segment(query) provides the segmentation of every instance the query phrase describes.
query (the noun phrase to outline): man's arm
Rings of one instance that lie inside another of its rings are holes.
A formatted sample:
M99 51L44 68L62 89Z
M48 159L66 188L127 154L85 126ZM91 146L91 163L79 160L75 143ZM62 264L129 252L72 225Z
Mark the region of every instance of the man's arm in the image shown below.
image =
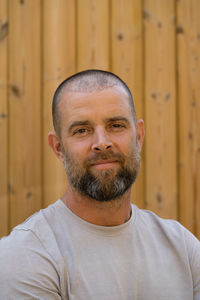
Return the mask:
M194 300L199 300L200 298L200 243L195 246L194 251L192 258L191 265L193 279L194 293Z
M39 240L30 230L14 230L11 235L0 240L0 299L38 299L45 300L43 299L54 300L61 299L59 283L59 273L52 257L48 253Z
M185 234L186 241L189 257L190 264L193 282L193 290L194 300L200 300L200 241L193 235L187 229L186 232L186 236Z

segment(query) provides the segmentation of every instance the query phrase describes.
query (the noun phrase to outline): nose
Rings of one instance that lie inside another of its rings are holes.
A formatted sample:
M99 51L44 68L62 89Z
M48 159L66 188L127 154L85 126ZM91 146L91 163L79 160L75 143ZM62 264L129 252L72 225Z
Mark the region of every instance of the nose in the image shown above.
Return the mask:
M97 152L99 152L107 150L111 148L112 147L112 143L109 138L104 129L102 128L97 128L95 131L94 137L94 141L92 145L92 151Z

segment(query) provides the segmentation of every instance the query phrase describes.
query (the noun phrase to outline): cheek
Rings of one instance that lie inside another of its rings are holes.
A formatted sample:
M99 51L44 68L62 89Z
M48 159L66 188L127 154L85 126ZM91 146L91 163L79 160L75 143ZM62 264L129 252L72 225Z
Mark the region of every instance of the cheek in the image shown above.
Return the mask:
M126 155L128 155L134 148L135 146L136 148L136 140L135 136L131 135L132 136L128 135L130 136L121 136L121 137L119 136L115 138L114 145L119 151Z
M73 157L74 157L78 160L80 160L81 156L84 159L88 154L90 152L91 146L89 142L85 140L74 141L70 140L65 144L66 149L70 149L70 153L72 153Z

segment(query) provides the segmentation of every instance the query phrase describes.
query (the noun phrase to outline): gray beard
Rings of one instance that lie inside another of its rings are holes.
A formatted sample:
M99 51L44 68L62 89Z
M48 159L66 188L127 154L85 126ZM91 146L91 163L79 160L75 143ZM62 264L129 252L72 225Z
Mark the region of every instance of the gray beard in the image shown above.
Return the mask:
M97 155L94 161L104 159L117 158L121 165L115 176L112 169L99 171L99 175L95 175L91 173L88 167L88 165L86 162L85 167L81 166L68 154L63 151L64 159L64 165L65 169L68 179L74 188L81 194L87 197L94 199L98 201L111 201L120 197L128 190L135 181L137 177L139 171L140 165L140 155L137 146L136 149L132 156L127 159L126 164L124 158L120 155L112 153L100 154Z

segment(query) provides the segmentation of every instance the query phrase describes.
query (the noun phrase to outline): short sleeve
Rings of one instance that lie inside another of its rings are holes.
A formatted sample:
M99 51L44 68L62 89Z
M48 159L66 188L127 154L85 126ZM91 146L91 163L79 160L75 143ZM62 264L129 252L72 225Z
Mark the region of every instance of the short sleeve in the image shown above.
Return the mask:
M193 282L193 288L194 300L200 300L200 242L192 233L187 230L186 231L186 240L189 257L190 264Z
M1 296L0 299L21 299L19 300L27 299L56 300L61 299L59 283L59 272L53 259L48 253L47 249L45 249L40 241L31 230L15 230L7 237L0 239L0 292Z

